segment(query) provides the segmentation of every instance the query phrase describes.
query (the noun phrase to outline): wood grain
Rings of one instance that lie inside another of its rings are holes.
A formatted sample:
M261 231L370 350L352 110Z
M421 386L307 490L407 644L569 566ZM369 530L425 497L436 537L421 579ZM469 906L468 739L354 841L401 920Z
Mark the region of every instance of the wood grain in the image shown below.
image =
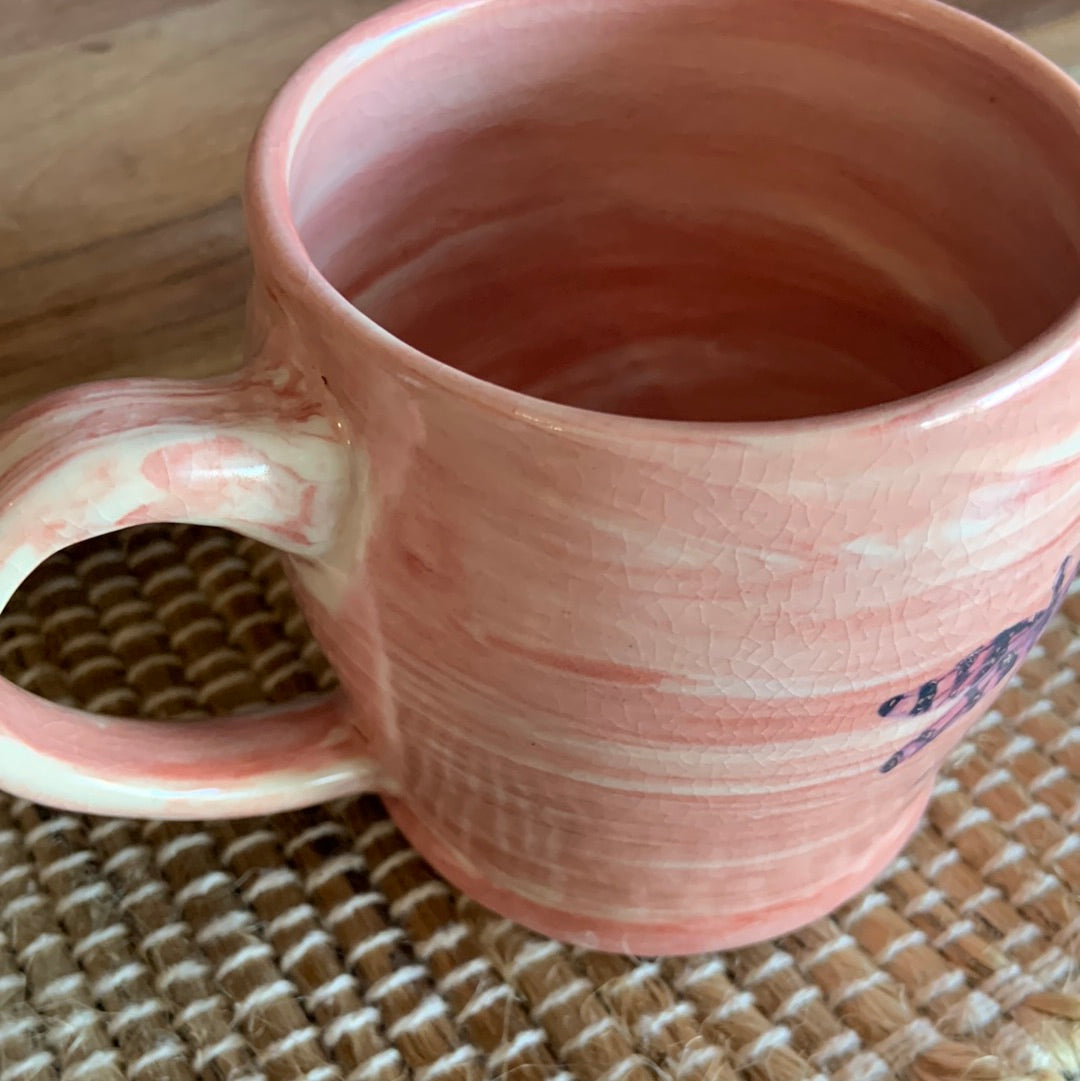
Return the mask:
M247 142L269 98L300 61L328 38L383 5L379 0L98 0L90 5L79 0L15 1L6 5L0 47L0 412L63 384L127 374L202 375L236 366L248 269L238 194ZM967 7L1023 35L1059 63L1080 73L1080 0L967 0Z

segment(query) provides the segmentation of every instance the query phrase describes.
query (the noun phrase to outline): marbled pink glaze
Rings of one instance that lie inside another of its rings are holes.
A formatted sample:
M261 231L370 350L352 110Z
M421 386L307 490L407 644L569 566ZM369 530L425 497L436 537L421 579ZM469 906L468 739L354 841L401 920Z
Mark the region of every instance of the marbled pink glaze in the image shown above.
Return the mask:
M0 604L6 603L23 578L49 554L88 537L133 524L170 520L228 526L300 555L314 556L331 545L344 507L351 501L355 465L340 424L297 366L273 364L255 340L252 361L242 376L203 383L131 380L60 392L20 412L0 431L0 491L7 513L0 521ZM107 813L178 816L255 814L270 806L297 806L355 791L362 778L373 784L375 768L335 697L239 718L147 726L135 721L95 717L47 702L0 680L0 778L6 788L46 802Z
M311 704L261 748L255 722L215 722L204 741L205 777L179 743L183 733L85 718L0 689L0 732L24 758L0 769L5 786L66 806L175 815L267 810L378 782L403 830L441 871L492 907L561 938L635 952L681 952L743 943L800 925L865 885L911 833L944 756L984 709L1058 603L1080 539L1080 91L1031 52L970 18L919 0L475 0L388 10L326 47L281 92L256 140L249 169L248 212L256 269L244 386L120 385L117 403L81 391L23 416L0 451L13 537L35 499L44 526L8 542L7 591L48 550L121 523L165 518L220 522L286 547L297 592L343 683L345 709ZM64 767L63 784L30 771L25 756ZM60 443L75 424L85 441Z

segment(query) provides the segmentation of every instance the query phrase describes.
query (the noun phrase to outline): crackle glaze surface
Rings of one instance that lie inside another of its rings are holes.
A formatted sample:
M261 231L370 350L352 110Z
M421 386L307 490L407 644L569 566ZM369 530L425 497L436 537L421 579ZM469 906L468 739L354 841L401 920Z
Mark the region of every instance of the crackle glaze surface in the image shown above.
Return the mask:
M10 586L47 551L94 531L162 517L223 523L288 548L296 591L345 688L339 705L314 705L261 731L253 721L217 723L196 753L181 749L178 729L137 744L124 727L56 711L3 688L6 745L67 770L61 785L13 758L2 783L50 802L166 815L265 810L377 782L403 830L437 869L497 910L556 936L637 953L684 952L757 940L805 922L867 884L914 828L942 760L1033 643L1062 597L1079 541L1080 95L1034 54L970 19L921 3L761 0L478 0L393 9L318 53L277 98L252 150L247 208L255 259L246 386L198 390L127 385L74 455L40 425L71 426L94 402L81 393L26 415L8 437L5 500L34 498L60 525L10 541ZM61 469L87 498L57 503ZM145 429L139 420L179 414L183 422ZM341 745L343 723L364 735Z

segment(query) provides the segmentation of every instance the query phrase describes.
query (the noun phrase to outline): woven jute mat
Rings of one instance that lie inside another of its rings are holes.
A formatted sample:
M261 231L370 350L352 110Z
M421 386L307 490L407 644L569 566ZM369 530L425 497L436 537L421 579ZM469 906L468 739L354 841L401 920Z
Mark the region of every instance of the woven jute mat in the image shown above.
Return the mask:
M784 939L738 952L659 962L563 947L500 919L450 890L409 848L372 797L258 821L186 824L83 818L0 795L0 1081L256 1079L469 1081L492 1078L520 1081L785 1081L829 1077L847 1081L1080 1079L1080 835L1080 591L1075 591L1033 657L941 779L927 823L885 878L836 914ZM216 712L331 687L334 676L311 639L274 555L255 543L212 530L165 527L136 530L82 546L55 558L29 581L0 620L0 672L38 694L86 708L149 718Z

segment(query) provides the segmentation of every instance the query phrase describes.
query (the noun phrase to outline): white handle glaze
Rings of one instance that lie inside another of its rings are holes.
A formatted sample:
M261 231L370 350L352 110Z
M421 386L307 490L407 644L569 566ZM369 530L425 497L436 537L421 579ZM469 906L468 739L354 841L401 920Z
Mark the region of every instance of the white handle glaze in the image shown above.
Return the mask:
M127 526L161 521L224 526L299 555L316 556L331 543L342 503L351 490L348 443L320 407L279 371L200 383L134 380L73 389L44 399L18 414L0 430L0 605L6 604L25 577L48 556L74 543ZM373 787L375 771L336 696L234 718L154 724L92 715L46 702L0 679L0 784L52 805L107 814L171 817L242 815L286 809Z

